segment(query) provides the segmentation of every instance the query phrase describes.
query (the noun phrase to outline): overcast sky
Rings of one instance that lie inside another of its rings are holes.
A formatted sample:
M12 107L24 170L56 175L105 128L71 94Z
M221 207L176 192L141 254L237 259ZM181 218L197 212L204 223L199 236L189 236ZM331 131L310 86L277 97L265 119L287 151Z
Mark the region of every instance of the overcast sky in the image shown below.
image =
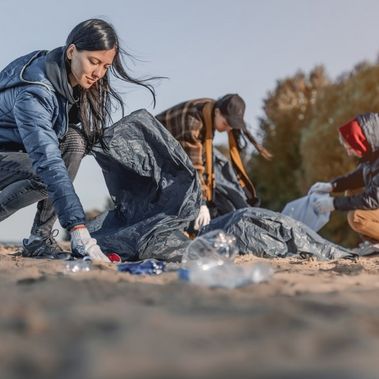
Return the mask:
M218 97L228 93L238 93L247 101L246 120L254 126L258 116L262 114L262 101L275 86L277 80L293 74L300 69L307 72L318 64L324 64L330 76L334 78L347 71L363 60L376 61L379 49L379 2L374 0L197 0L94 0L90 2L75 0L0 0L0 22L2 33L1 39L0 70L16 57L38 49L51 49L63 45L69 32L78 23L91 17L102 17L114 25L126 50L140 60L130 64L131 74L139 77L153 75L166 76L170 79L157 83L157 109L152 109L151 98L147 92L138 88L121 86L128 113L140 108L146 108L154 114L184 100L199 97ZM103 207L107 193L101 172L91 157L83 161L75 186L85 208ZM16 240L28 235L34 215L35 206L31 206L0 224L0 240ZM116 113L115 121L121 116Z

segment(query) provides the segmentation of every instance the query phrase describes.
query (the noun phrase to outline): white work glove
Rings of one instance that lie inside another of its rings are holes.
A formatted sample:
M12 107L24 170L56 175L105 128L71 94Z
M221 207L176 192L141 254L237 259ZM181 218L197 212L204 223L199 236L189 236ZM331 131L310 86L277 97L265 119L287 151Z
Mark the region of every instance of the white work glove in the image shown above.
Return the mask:
M194 226L194 230L198 230L203 226L208 225L210 221L210 215L208 207L205 205L201 205L199 213L195 221Z
M319 193L328 193L332 192L333 188L332 184L329 182L316 182L316 183L312 185L308 192L308 196L309 195L312 193L318 192Z
M326 213L333 211L334 211L334 201L333 203L334 198L329 196L322 196L315 200L312 204L314 210L317 214Z
M110 262L109 258L103 253L97 243L96 239L91 237L87 228L83 227L70 231L71 239L71 247L73 255L78 255L83 257L88 256L94 261Z

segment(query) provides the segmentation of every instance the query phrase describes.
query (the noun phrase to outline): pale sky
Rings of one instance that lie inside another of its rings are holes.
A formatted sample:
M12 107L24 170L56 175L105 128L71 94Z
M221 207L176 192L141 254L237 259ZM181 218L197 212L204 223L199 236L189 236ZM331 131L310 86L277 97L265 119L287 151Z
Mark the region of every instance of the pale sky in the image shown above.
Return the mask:
M334 78L347 71L363 60L376 61L379 50L379 2L374 0L200 0L95 0L89 1L69 0L0 0L0 22L2 33L1 42L0 69L4 68L10 61L19 56L38 49L51 49L63 45L68 34L77 23L92 17L101 17L112 23L116 29L126 50L139 59L130 65L132 76L165 76L169 78L157 84L157 107L152 109L151 98L145 90L120 84L128 113L140 108L147 108L153 115L184 100L199 97L219 97L227 93L239 93L247 103L246 120L253 126L257 124L257 117L262 114L262 101L275 86L277 80L293 75L299 69L309 72L316 64L324 64L330 76ZM100 170L92 158L85 158L74 186L85 208L104 207L107 192ZM0 241L16 240L28 236L35 211L35 205L19 212L0 224ZM116 114L113 120L117 121L120 115Z

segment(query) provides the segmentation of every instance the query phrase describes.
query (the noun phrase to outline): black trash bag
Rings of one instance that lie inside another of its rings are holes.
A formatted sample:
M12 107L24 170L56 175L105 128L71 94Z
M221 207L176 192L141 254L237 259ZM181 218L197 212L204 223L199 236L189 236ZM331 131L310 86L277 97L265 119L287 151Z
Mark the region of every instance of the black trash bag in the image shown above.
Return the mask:
M93 149L93 153L103 172L109 192L115 204L115 209L99 216L89 224L90 231L104 252L115 251L124 259L135 260L154 258L169 261L178 261L190 240L182 233L197 216L201 201L201 190L196 171L187 155L180 145L162 125L150 114L145 110L138 110L120 120L104 131L104 139L109 149L105 152L99 145Z
M234 211L230 213L211 220L210 224L201 229L200 235L204 235L208 232L219 229L236 237L236 241L240 254L246 254L250 253L262 257L282 257L297 256L306 257L313 256L319 259L328 259L351 258L357 256L349 250L334 244L324 239L304 224L289 217L266 209L250 207Z
M228 159L216 148L213 149L214 157L214 167L215 181L216 185L214 191L214 196L213 203L210 207L212 218L228 213L234 210L249 207L247 196L241 187L239 183L235 172L229 159Z

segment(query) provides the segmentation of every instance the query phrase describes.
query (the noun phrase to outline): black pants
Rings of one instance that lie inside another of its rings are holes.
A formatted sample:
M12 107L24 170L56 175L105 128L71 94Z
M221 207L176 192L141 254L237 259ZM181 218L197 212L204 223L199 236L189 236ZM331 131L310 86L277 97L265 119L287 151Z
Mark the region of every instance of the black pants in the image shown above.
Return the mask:
M44 237L49 235L57 218L54 208L48 197L47 187L37 175L33 172L31 160L26 152L0 152L0 221L4 220L20 209L37 202L37 211L31 231L32 234L39 235ZM81 133L74 127L70 126L64 140L60 143L60 150L70 178L73 181L78 171L81 161L86 153L86 143Z

